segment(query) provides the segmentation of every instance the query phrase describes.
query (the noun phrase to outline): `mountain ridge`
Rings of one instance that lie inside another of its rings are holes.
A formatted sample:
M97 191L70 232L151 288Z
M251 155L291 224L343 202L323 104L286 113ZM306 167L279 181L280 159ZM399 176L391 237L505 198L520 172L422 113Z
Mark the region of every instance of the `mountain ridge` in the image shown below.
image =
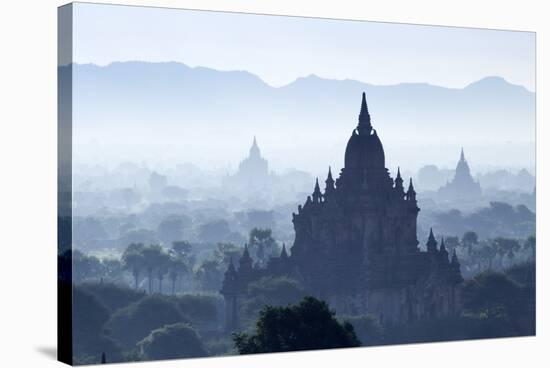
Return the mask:
M462 88L451 88L422 83L403 83L395 85L374 85L351 79L337 80L308 75L282 87L273 87L248 71L224 71L203 67L190 67L181 63L119 62L106 66L76 64L73 69L73 111L76 142L111 142L113 147L142 146L148 142L171 143L182 147L180 155L200 155L205 158L213 148L224 153L218 157L236 159L252 135L260 137L275 158L299 150L303 157L291 159L328 161L341 156L340 150L357 124L361 95L365 91L373 125L383 141L389 157L412 162L431 162L445 149L448 156L440 158L441 162L454 161L457 147L477 147L482 164L505 164L512 159L515 165L531 166L534 160L535 124L535 95L521 86L516 86L499 77L488 77ZM61 78L70 69L59 69ZM519 145L512 153L511 144Z
M107 68L123 64L166 65L177 65L189 70L202 70L220 73L230 73L237 74L241 73L247 75L256 79L267 86L276 89L285 88L303 80L314 79L325 81L338 82L352 82L361 84L366 86L377 87L419 86L424 86L454 90L462 90L481 83L497 81L501 82L506 85L513 87L520 88L531 94L536 94L525 87L526 86L511 83L501 76L495 75L489 75L473 81L462 87L452 87L435 84L428 82L404 82L388 84L375 84L355 79L349 78L340 79L323 77L313 73L306 76L300 76L288 83L278 86L274 86L266 82L259 76L246 70L235 69L233 70L223 70L205 66L190 66L182 62L176 61L145 61L133 60L131 61L115 61L108 64L102 65L91 63L72 63L78 67L86 67Z

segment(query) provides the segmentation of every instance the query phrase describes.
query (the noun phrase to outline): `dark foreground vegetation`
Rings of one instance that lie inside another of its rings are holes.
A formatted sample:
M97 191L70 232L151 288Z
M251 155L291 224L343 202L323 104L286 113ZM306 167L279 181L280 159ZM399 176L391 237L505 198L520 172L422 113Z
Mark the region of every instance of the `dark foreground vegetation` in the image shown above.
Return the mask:
M116 362L199 357L221 355L304 350L346 347L456 340L533 335L535 331L535 268L533 263L526 262L499 272L487 270L464 282L462 314L453 318L425 321L416 321L399 325L381 325L369 315L355 316L336 315L325 302L304 295L303 288L298 281L286 277L276 278L264 278L250 285L242 304L243 324L239 333L231 334L223 330L223 306L221 298L214 293L168 295L155 292L151 294L126 286L103 282L86 282L73 287L74 357L77 364L100 363L103 354L106 362Z
M240 329L234 334L224 330L224 302L219 292L224 274L230 262L240 259L244 248L229 242L216 244L207 248L185 241L173 241L170 247L160 244L131 243L118 255L92 255L77 250L60 253L60 280L72 280L74 364L134 361L332 348L533 335L535 331L535 238L480 238L476 232L467 231L461 236L445 236L445 244L449 252L457 251L465 279L461 299L462 313L452 318L410 322L405 324L381 324L370 315L347 316L336 313L324 301L311 298L298 279L286 276L266 276L250 283L239 301ZM271 230L255 228L249 232L248 247L255 264L264 265L281 250L281 244L274 239Z

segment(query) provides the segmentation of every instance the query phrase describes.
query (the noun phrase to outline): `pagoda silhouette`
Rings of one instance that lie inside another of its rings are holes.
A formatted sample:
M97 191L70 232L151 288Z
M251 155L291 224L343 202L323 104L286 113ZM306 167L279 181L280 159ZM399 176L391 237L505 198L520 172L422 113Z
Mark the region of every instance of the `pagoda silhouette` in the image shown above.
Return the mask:
M285 245L279 257L272 258L265 269L254 267L247 245L237 266L232 261L226 273L221 292L226 301L226 329L230 331L239 329L239 302L246 293L248 284L265 276L288 276L299 280L309 294L324 300L339 313L349 315L371 314L382 323L396 323L455 315L459 310L460 286L463 281L456 253L449 255L442 239L438 244L431 229L426 245L427 251L420 250L417 238L417 217L419 210L413 183L410 178L406 191L399 167L394 180L385 166L385 155L382 143L375 128L373 128L365 94L363 93L357 127L353 129L345 150L345 165L335 180L329 166L323 192L317 179L311 194L292 216L295 233L295 239L289 255Z

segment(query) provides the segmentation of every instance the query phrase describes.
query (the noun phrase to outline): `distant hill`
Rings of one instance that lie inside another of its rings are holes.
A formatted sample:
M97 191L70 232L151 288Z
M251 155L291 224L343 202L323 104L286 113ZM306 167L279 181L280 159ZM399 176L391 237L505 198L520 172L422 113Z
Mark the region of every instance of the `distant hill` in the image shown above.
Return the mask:
M428 145L452 145L452 161L458 159L457 146L496 146L496 161L507 151L498 152L511 142L532 147L535 139L535 94L520 86L511 84L499 77L487 77L460 89L447 88L421 83L410 83L386 86L373 85L353 80L332 80L310 75L278 88L271 87L256 76L245 71L219 71L202 67L192 68L180 63L122 62L106 66L86 65L75 65L74 83L74 114L82 140L91 139L108 142L118 140L123 133L126 140L148 139L175 144L191 139L190 150L206 137L213 142L219 140L220 147L226 147L229 155L236 154L246 138L246 148L252 134L258 135L260 144L272 149L277 154L277 145L286 151L293 147L327 147L327 155L341 155L345 141L356 124L361 92L365 90L374 125L386 146L421 147ZM228 137L233 137L239 144L227 142ZM492 158L483 156L484 163L490 163ZM280 143L266 142L266 136ZM524 152L525 162L532 156ZM420 154L419 161L426 161Z

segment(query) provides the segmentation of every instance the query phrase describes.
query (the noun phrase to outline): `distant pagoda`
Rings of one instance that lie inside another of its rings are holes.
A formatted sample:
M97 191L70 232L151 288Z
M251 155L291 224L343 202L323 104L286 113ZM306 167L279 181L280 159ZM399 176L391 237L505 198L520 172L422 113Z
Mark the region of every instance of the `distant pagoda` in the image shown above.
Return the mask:
M250 179L251 180L258 177L264 177L268 175L268 164L267 160L262 157L259 147L257 143L256 137L254 136L252 145L249 150L249 156L242 161L241 161L237 175L241 177Z
M252 144L249 150L248 156L240 162L239 167L236 173L226 178L225 184L231 188L239 188L245 190L259 190L264 188L269 182L268 161L264 158L263 158L255 136L254 136Z
M442 198L452 200L470 200L479 198L481 195L481 187L479 183L472 178L469 166L465 158L464 151L465 150L461 149L461 154L455 170L455 174L453 180L439 189L438 193Z

